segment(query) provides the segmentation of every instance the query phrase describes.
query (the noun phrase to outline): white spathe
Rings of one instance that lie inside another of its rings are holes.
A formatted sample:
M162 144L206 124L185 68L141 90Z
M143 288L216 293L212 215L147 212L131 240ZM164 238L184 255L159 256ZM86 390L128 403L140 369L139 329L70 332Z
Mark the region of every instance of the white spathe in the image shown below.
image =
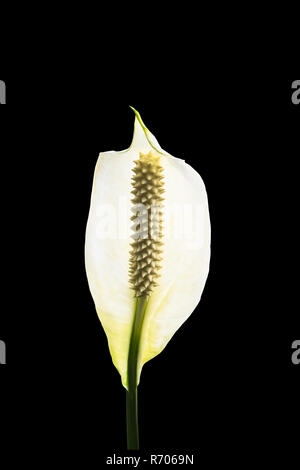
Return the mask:
M123 385L127 388L127 360L136 299L129 283L129 253L132 240L130 226L132 190L131 179L133 175L132 170L140 152L145 154L150 151L161 155L160 163L164 170L164 203L161 274L157 286L150 297L144 320L139 351L138 372L139 379L143 364L161 352L173 335L194 310L200 300L209 270L210 252L210 222L207 196L204 184L199 174L183 160L174 157L162 150L154 136L146 129L138 113L136 112L133 141L129 149L121 152L112 151L100 153L95 169L89 214L86 232L85 253L86 270L90 289L99 317L108 339L109 347L113 362L121 375Z

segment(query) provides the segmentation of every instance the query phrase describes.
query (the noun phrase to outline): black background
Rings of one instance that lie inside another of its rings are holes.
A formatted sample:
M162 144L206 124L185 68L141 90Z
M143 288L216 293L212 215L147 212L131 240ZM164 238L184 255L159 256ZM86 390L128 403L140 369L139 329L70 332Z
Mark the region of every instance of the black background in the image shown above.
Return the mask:
M212 226L212 252L210 273L200 304L161 354L144 366L139 387L139 406L141 449L198 452L200 461L237 463L292 456L295 451L299 420L297 384L300 368L291 363L291 344L299 335L299 315L296 301L298 256L297 247L297 165L300 106L291 103L291 80L264 78L246 75L219 75L215 78L192 74L181 80L173 74L152 74L152 81L136 77L123 81L114 69L110 74L59 75L51 78L22 76L22 80L1 76L7 83L7 107L1 107L2 185L3 248L4 292L0 337L7 343L7 365L1 367L1 399L5 424L5 440L31 459L42 449L47 460L56 459L59 451L64 461L100 462L111 453L124 453L126 448L125 393L109 355L106 339L95 311L86 280L84 265L84 239L94 167L100 151L126 149L131 142L134 117L129 105L139 110L145 123L168 152L187 161L201 174L207 188Z

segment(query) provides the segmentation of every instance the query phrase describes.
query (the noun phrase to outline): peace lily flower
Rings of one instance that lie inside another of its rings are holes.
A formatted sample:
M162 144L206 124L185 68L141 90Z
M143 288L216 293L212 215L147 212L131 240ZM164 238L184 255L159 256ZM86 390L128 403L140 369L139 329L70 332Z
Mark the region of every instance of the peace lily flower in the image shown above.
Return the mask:
M134 133L132 143L127 150L118 152L114 151L100 153L95 169L89 214L86 231L85 252L86 269L89 286L99 318L107 336L109 348L113 362L120 374L122 382L127 391L127 440L129 449L138 449L137 387L143 365L162 351L174 334L195 309L200 300L209 270L210 250L210 222L206 190L200 175L183 160L174 157L162 149L155 138L145 126L138 112L132 108L135 113Z

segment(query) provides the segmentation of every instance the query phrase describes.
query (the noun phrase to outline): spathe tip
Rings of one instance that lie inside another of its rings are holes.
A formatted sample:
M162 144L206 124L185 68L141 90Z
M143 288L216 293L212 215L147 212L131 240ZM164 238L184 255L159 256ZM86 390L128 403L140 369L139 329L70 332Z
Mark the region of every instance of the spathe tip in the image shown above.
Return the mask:
M129 105L130 109L131 108L135 114L137 120L141 126L145 133L145 135L148 131L149 133L149 131L145 125L143 121L139 112L133 107Z
M153 137L156 141L155 137L150 133L149 129L145 126L144 122L143 122L139 112L132 106L129 105L129 108L132 109L135 114L136 119L144 133L145 136L147 140L153 149L160 154L165 155L158 147L157 149L154 142L153 144ZM159 145L156 140L157 145L160 146ZM152 137L152 142L151 140Z
M136 117L144 129L145 127L146 129L146 127L143 122L141 118L141 116L139 112L133 107L129 105L129 106L133 111L134 112Z

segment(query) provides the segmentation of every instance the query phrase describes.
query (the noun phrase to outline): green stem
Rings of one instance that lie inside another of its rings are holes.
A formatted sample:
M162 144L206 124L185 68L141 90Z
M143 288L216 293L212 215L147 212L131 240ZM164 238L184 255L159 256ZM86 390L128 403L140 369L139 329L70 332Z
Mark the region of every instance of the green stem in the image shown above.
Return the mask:
M143 322L148 301L146 295L141 297L137 298L133 325L129 347L128 364L128 389L126 392L126 405L127 427L127 446L128 450L139 450L138 412L137 395L137 367L139 348L140 339Z
M139 441L138 420L137 397L137 388L136 388L130 392L126 390L126 404L127 426L127 450L139 450Z

